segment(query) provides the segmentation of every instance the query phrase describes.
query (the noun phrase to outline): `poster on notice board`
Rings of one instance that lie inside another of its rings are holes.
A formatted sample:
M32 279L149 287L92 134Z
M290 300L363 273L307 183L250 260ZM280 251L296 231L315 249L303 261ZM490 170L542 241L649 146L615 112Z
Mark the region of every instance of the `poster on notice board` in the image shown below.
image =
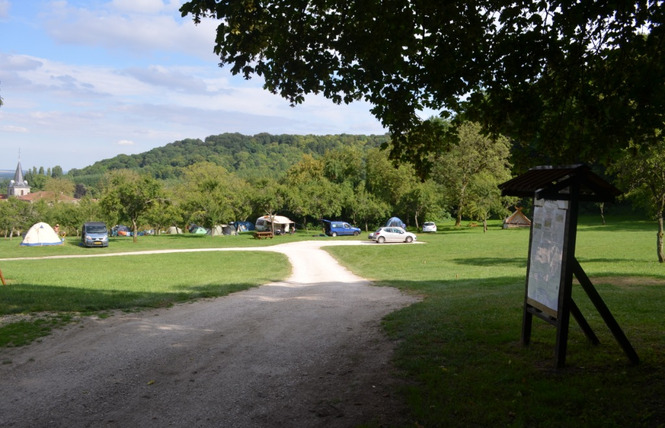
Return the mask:
M535 199L534 207L531 237L531 251L529 259L529 273L527 283L527 303L555 317L557 316L559 295L561 283L563 249L564 243L566 222L568 213L568 201Z

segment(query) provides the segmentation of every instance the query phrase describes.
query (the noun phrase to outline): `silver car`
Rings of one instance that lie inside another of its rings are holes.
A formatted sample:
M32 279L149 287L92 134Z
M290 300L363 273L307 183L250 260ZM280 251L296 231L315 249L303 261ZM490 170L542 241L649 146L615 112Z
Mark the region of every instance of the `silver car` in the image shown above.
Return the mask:
M437 227L435 223L433 222L426 222L423 224L422 231L425 232L437 232Z
M369 235L369 239L376 241L377 243L394 242L403 242L410 243L416 240L416 235L410 232L405 231L402 227L382 227Z

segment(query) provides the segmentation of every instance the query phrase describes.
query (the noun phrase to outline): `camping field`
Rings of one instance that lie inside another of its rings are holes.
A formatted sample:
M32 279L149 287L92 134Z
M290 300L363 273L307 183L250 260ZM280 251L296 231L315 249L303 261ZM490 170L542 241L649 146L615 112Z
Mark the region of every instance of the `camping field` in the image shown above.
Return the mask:
M608 218L604 227L597 218L582 218L578 229L577 258L642 360L637 366L632 366L579 285L574 287L573 298L600 339L600 346L591 345L571 318L566 369L554 370L555 328L534 318L531 345L527 348L520 346L520 339L529 230L501 230L496 226L483 235L481 228L440 226L436 236L418 235L427 245L413 247L329 248L331 252L359 275L373 279L377 285L393 286L424 296L424 301L389 315L384 324L391 337L400 341L395 361L410 383L402 390L420 426L508 426L559 427L564 426L619 427L632 426L665 427L665 310L665 266L656 261L656 222L639 222Z
M423 301L390 315L383 322L388 335L398 341L395 362L406 382L400 392L412 411L414 426L607 426L665 426L665 324L663 306L665 291L665 267L656 260L656 222L608 217L604 227L596 217L580 219L576 256L642 360L632 366L579 286L574 287L573 298L602 342L593 347L571 319L566 369L554 370L555 328L535 318L531 346L520 346L520 336L529 230L503 230L495 222L485 234L480 227L440 225L437 234L417 234L421 244L404 245L394 244L326 248L355 273L373 280L377 286L393 286L422 297ZM48 318L0 326L1 346L19 345L80 313L108 314L112 309L133 310L166 305L192 298L215 296L285 277L290 270L279 253L211 252L67 259L7 260L12 258L176 248L198 248L218 246L253 247L305 239L327 239L305 231L293 235L258 241L247 235L220 238L180 236L141 237L136 245L128 238L113 238L108 249L80 249L74 239L59 247L19 248L19 240L0 239L0 267L9 285L0 287L0 315L48 311Z

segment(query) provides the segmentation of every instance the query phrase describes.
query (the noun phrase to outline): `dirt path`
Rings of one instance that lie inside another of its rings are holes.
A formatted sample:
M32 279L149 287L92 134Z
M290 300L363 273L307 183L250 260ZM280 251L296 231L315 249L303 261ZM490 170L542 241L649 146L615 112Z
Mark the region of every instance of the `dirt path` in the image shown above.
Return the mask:
M279 251L287 255L293 266L292 276L286 280L224 297L180 305L167 309L117 315L106 319L86 319L27 347L0 350L0 426L31 427L166 427L348 427L370 422L386 425L403 425L404 409L391 392L397 381L389 364L393 346L379 330L382 316L417 301L391 288L375 287L343 268L320 247L323 243L312 241L243 250Z

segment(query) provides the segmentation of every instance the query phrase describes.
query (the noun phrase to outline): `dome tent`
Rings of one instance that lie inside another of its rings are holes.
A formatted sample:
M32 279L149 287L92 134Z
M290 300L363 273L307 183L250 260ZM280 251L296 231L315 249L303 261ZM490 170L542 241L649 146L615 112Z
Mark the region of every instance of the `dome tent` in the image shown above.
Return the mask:
M397 217L392 217L386 222L385 227L399 227L406 228L406 225Z
M38 222L29 229L20 245L25 246L38 246L57 245L61 245L64 243L49 224L42 222Z
M169 234L181 234L183 233L182 229L176 226L171 226L167 229L166 233Z

